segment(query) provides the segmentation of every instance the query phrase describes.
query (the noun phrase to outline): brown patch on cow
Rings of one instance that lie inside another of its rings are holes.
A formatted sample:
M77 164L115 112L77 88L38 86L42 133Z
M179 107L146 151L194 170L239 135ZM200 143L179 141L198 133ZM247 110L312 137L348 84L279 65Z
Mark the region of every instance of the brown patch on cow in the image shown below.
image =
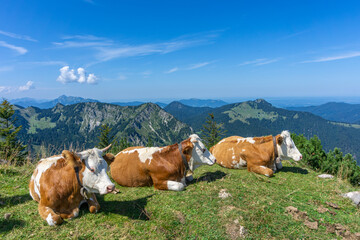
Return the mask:
M340 209L340 208L337 204L330 202L326 202L327 205L335 209Z
M151 161L147 160L144 162L140 161L138 151L135 149L141 149L145 147L132 147L125 149L116 155L115 158L110 167L111 171L111 175L115 182L122 186L133 187L151 186L152 184L156 189L163 190L168 190L167 181L169 180L179 182L182 180L185 175L185 167L179 149L178 144L174 144L165 147L161 147L161 151L153 152ZM192 156L193 145L189 138L181 142L182 150L188 162ZM135 151L129 153L128 151Z
M74 153L67 150L63 150L61 156L62 154L62 156L65 160L68 165L74 168L77 167L81 167L81 159L75 154Z
M273 171L275 159L275 154L273 140L273 136L253 137L254 142L250 141L239 141L239 139L245 139L239 136L232 136L221 140L221 144L217 144L212 148L212 152L216 159L217 159L216 163L223 167L227 168L236 169L247 168L248 171L253 172L270 177L273 176ZM282 141L282 137L279 135L276 136L277 141Z
M248 232L248 231L245 227L240 225L238 219L237 219L232 222L225 225L227 234L230 238L230 239L234 240L240 238L244 238L247 236Z
M107 162L108 166L110 166L113 161L114 161L115 157L114 155L110 153L106 153L103 157L106 162Z
M276 141L278 145L281 145L283 142L283 137L280 135L276 137Z

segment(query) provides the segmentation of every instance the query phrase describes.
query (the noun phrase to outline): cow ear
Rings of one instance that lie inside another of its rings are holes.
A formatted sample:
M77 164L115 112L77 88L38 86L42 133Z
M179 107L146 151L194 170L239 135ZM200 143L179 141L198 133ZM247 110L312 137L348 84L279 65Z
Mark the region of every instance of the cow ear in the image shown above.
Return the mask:
M277 144L280 145L282 144L284 139L282 138L284 137L280 136L277 138Z
M193 144L189 141L185 143L187 144L186 145L183 149L183 154L188 155L186 154L191 154L191 153L193 149Z
M105 161L106 161L109 166L110 166L113 161L114 161L115 157L113 154L109 153L108 153L103 156L103 157Z
M78 167L81 166L81 159L75 154L74 153L67 150L63 150L62 155L62 156L70 166L74 167Z

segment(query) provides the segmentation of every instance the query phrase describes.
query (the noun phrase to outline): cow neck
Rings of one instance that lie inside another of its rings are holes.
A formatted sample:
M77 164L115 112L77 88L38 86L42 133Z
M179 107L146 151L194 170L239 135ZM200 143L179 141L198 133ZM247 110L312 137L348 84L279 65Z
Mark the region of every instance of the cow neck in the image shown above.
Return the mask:
M278 157L278 153L276 140L276 136L272 136L274 149L274 159L275 161Z
M82 184L80 180L79 174L80 170L78 166L74 167L74 168L76 175L77 181L80 187L80 194L86 199L88 199L88 193L86 189Z
M179 144L178 145L179 151L182 158L182 160L185 166L185 170L188 171L190 169L189 166L188 162L185 155L183 154L182 149L182 143L181 143Z

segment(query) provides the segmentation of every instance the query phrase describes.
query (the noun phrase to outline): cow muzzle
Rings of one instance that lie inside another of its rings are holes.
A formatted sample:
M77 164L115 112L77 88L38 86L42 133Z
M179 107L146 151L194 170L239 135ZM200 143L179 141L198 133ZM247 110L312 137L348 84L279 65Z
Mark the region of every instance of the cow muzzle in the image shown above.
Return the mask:
M106 190L107 188L107 193L112 193L110 192L114 191L115 187L115 185L111 185L107 186Z

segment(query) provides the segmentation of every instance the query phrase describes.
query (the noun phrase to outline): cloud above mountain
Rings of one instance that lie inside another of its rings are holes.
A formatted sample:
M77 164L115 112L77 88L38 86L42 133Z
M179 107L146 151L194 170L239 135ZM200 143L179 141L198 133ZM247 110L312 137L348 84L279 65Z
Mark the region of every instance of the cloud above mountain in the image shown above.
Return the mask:
M59 70L60 72L60 74L56 80L64 84L69 83L77 82L78 83L84 83L93 84L97 83L98 79L93 73L87 75L87 74L84 68L78 68L75 72L75 69L70 69L70 67L68 66L64 66Z

